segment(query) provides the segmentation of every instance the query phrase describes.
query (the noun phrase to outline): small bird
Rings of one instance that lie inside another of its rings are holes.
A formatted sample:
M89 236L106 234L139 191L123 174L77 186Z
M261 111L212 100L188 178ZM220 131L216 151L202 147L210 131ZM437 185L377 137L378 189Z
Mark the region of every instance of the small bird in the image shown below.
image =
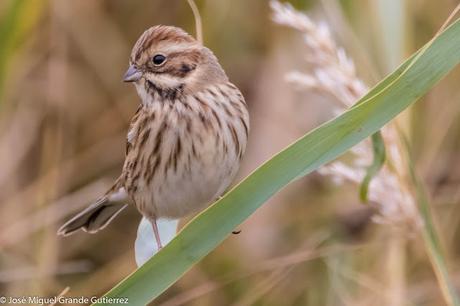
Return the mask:
M181 218L205 208L222 195L234 179L247 144L249 129L249 115L245 100L238 88L231 83L212 51L178 27L158 25L150 28L143 33L134 46L130 57L129 66L123 81L133 83L141 100L140 104L130 123L127 139L125 160L121 175L107 192L91 205L64 224L58 231L59 235L67 236L79 230L94 233L102 229L128 205L134 205L142 215L151 222L158 248L162 247L156 220L160 218Z

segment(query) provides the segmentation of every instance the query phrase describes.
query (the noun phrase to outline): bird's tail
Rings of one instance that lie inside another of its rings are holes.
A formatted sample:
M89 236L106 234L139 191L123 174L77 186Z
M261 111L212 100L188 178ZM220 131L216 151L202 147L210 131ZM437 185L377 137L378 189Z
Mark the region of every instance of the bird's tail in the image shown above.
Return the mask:
M62 225L58 231L58 235L67 236L72 234L81 229L86 232L90 233L94 233L106 227L127 205L128 199L128 195L123 187L117 187L118 181L105 195L97 200L97 201Z

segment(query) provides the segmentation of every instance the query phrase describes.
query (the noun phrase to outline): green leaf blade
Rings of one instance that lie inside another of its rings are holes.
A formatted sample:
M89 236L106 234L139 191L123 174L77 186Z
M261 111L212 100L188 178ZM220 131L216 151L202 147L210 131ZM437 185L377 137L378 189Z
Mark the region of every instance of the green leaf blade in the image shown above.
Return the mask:
M360 186L360 198L363 203L368 203L368 191L370 183L374 177L378 174L380 170L383 166L385 162L386 158L385 146L383 138L380 131L372 135L373 162L368 168L365 176Z
M195 218L167 245L144 265L105 295L106 298L117 297L127 297L131 305L140 305L148 303L169 287L197 262L205 256L229 235L231 231L245 220L269 198L301 174L311 172L324 164L333 160L364 139L377 132L384 125L424 94L437 82L460 62L460 22L457 21L379 84L347 112L315 129L270 159L218 201Z

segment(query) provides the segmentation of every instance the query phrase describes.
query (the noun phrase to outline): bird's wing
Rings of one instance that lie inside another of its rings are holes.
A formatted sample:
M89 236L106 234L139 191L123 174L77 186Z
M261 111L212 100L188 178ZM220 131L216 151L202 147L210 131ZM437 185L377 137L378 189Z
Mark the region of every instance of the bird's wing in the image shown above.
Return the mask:
M139 117L142 109L142 105L140 105L134 115L130 122L129 128L127 136L126 149L125 155L127 156L132 147L134 141L137 135L137 129L136 124Z

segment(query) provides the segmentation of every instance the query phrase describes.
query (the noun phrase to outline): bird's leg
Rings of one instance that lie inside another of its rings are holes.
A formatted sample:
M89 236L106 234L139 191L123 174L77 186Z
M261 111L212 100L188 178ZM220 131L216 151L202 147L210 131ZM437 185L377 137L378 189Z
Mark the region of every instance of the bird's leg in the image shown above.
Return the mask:
M159 251L162 247L161 239L160 237L159 230L157 225L156 218L151 218L150 221L152 225L154 234L158 248Z

